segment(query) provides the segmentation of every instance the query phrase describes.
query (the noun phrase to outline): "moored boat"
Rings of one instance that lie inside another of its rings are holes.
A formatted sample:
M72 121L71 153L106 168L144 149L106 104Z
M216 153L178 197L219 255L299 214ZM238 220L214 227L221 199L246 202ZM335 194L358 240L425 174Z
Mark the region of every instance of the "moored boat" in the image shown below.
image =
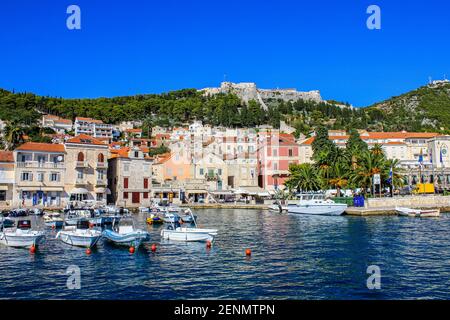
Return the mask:
M438 209L429 209L425 210L415 209L403 207L396 207L396 210L400 216L417 217L439 217L440 215L440 210Z
M197 221L197 216L193 215L192 211L189 207L188 209L184 210L184 214L180 216L181 220L185 223L196 223Z
M62 228L64 225L64 220L59 212L46 212L43 217L44 223L47 227L56 228Z
M58 232L55 239L59 239L65 243L74 246L85 247L90 248L95 246L100 239L102 235L101 231L91 228L90 222L86 219L82 219L78 221L76 226L65 226L63 230Z
M184 228L180 227L178 223L174 223L170 225L165 229L161 230L161 237L166 240L170 240L187 242L191 242L208 241L213 242L215 237L218 233L218 229L212 229L198 228L194 218L195 227L189 228ZM193 215L191 210L189 214Z
M160 224L164 223L164 220L159 215L155 214L152 213L146 220L146 223L150 225L153 225Z
M301 214L316 215L342 215L348 207L346 204L335 203L332 199L324 199L323 195L319 194L306 194L300 196L300 201L296 204L288 205L287 209L289 213Z
M18 220L15 228L4 228L2 232L0 232L0 243L12 247L28 247L37 246L41 241L44 237L44 233L42 231L32 230L30 220Z
M113 224L112 230L104 230L102 233L103 237L109 241L117 245L123 245L136 248L139 248L140 244L145 241L149 239L150 236L149 233L141 229L136 229L133 222L132 218L123 218L117 223Z

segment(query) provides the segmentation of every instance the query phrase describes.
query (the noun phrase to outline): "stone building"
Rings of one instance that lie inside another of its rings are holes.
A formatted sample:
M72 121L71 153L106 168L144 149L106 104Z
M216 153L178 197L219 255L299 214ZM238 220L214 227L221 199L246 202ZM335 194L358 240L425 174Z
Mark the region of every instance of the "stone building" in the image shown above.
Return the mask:
M14 156L13 152L9 151L0 151L0 208L6 208L12 205L13 199L13 190L15 182L14 160Z
M106 205L106 197L109 192L107 188L107 176L109 147L101 141L91 136L81 134L67 141L65 145L66 149L66 180L65 186L68 193L70 202L86 203L94 205Z
M152 159L144 154L140 148L136 147L133 148L127 147L116 150L111 150L112 155L109 160L108 177L108 185L111 192L108 198L108 202L113 203L118 206L129 207L149 207L151 202L152 176Z

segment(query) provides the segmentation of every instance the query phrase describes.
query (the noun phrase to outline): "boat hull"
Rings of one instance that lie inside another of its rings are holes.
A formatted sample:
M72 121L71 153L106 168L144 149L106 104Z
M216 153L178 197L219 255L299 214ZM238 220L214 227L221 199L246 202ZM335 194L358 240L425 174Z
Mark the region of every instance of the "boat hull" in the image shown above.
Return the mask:
M149 235L147 232L143 231L138 231L125 234L120 234L111 230L105 230L102 234L104 238L108 241L113 243L117 245L126 246L134 246L135 248L139 247L141 243L149 239Z
M95 246L100 239L101 237L101 233L99 232L90 233L82 234L77 234L73 232L61 231L60 231L56 237L56 238L61 240L62 242L73 246L90 248Z
M7 246L12 247L23 248L27 247L36 246L42 241L44 237L43 233L39 232L31 234L16 235L13 233L0 233L0 243Z
M343 204L324 204L322 205L297 205L288 207L288 212L291 213L297 214L320 215L325 215L338 216L343 214L347 208L347 205Z
M178 230L162 230L161 233L161 237L166 240L180 241L185 242L196 242L211 241L211 243L214 239L214 235L208 233L202 232L185 232Z

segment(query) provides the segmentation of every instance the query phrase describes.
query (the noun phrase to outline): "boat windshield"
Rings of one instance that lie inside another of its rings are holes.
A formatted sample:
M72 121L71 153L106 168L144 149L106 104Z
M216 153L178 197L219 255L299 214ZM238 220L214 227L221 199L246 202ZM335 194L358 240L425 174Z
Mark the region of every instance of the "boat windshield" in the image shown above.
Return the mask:
M31 221L29 220L21 220L17 222L17 229L26 230L31 229Z
M82 220L77 221L77 229L81 229L86 230L84 229L89 229L90 225L89 221L85 219L80 219Z
M317 200L322 200L324 199L324 195L322 194L298 194L297 196L300 200L304 201Z

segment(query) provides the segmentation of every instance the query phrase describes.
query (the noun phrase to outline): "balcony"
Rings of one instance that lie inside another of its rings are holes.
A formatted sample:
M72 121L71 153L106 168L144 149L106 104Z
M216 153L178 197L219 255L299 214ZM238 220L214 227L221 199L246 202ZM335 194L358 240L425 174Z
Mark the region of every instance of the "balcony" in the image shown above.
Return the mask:
M88 184L87 180L85 179L77 178L75 182L75 185L80 186L84 186Z
M85 161L77 161L76 163L76 167L79 168L84 168L88 167L88 163Z
M219 174L218 176L217 174L215 175L206 174L205 177L206 180L209 181L216 181L220 180Z
M45 162L31 161L27 161L25 162L17 162L17 168L31 168L50 169L63 169L65 168L65 164L61 162L56 163L52 162Z
M106 169L108 167L108 163L106 162L97 162L97 163L96 167L100 169Z
M107 182L106 179L98 179L96 182L96 186L107 186Z

